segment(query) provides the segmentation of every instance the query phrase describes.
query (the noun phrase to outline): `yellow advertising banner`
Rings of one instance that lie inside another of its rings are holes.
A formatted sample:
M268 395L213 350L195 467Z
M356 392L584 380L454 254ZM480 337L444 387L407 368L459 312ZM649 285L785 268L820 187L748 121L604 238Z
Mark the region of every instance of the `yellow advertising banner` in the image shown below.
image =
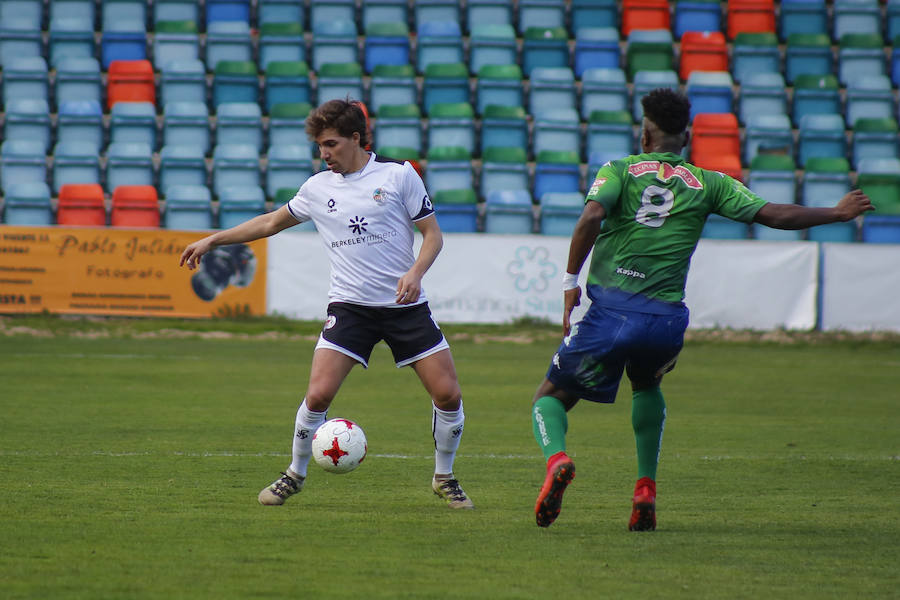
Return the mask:
M266 240L217 248L203 257L200 267L194 270L179 266L180 255L188 244L206 235L202 232L105 228L0 226L0 313L29 313L47 311L52 313L139 316L204 317L239 314L263 315L266 309Z

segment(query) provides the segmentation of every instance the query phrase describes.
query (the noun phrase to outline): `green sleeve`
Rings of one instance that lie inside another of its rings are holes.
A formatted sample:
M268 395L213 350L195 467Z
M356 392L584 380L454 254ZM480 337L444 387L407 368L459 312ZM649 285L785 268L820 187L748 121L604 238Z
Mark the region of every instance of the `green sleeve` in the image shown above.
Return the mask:
M759 209L768 202L754 193L739 181L727 175L717 172L707 172L707 181L712 184L714 200L713 212L720 215L740 222L751 223Z
M622 179L620 174L622 170L618 161L611 161L603 165L598 171L595 178L590 186L586 197L586 201L597 201L603 206L607 214L609 214L618 201L620 196L622 185Z

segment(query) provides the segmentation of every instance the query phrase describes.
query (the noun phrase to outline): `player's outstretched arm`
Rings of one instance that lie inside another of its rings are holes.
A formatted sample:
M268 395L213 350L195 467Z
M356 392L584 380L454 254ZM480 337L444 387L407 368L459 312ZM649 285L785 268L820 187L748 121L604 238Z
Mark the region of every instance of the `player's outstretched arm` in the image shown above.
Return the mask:
M298 223L285 205L276 210L256 217L226 230L219 231L187 246L181 256L179 266L187 265L189 269L195 269L199 264L202 256L214 248L220 246L248 242L270 236Z
M866 212L874 209L868 196L860 190L853 190L840 199L837 205L833 207L811 207L789 204L767 203L758 211L754 219L757 222L772 228L792 230L803 229L819 225L840 222L849 221Z
M413 266L398 280L396 296L398 304L410 304L417 301L421 293L421 281L424 275L431 266L442 249L443 237L436 216L432 215L414 222L423 236L423 242Z

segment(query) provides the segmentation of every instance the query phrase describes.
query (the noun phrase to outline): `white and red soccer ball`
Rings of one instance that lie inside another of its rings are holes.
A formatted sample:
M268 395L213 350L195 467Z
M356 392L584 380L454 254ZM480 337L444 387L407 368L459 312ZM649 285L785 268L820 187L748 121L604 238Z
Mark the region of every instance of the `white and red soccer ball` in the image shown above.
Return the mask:
M361 427L354 422L346 419L337 418L326 421L318 428L313 436L312 445L313 457L317 464L327 471L334 473L346 473L356 469L365 458L367 453L367 440Z

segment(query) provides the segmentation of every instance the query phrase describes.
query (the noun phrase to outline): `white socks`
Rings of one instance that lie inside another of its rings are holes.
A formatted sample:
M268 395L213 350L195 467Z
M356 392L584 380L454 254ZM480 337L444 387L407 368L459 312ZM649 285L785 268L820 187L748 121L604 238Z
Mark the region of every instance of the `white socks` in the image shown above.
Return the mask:
M435 474L453 474L453 464L463 431L465 417L461 400L460 407L454 411L445 411L433 406L433 417L432 428L435 445Z
M292 462L289 468L294 474L305 477L307 473L307 467L312 454L312 437L318 427L325 422L327 412L314 412L308 409L305 398L297 412L292 449Z

